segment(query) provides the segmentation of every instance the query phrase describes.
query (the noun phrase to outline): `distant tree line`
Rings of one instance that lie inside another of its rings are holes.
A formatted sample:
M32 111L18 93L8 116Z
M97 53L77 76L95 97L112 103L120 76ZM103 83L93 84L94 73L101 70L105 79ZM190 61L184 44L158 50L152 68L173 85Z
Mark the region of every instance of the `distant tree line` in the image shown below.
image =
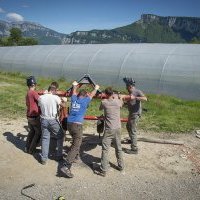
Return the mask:
M200 44L200 38L198 38L194 37L191 41L192 44Z
M10 36L8 37L4 37L0 38L0 46L20 46L37 45L38 43L38 41L36 39L28 37L23 37L22 35L22 31L18 28L12 28L10 31Z

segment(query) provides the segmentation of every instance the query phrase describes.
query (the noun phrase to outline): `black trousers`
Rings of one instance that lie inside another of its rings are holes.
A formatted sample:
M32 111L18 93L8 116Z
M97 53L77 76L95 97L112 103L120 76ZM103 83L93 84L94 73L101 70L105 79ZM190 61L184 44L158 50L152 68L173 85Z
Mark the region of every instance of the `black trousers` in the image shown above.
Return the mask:
M40 141L41 135L41 127L40 118L39 116L36 118L29 118L29 117L27 118L28 122L29 133L28 134L26 142L26 146L27 152L32 154L36 149L37 146Z

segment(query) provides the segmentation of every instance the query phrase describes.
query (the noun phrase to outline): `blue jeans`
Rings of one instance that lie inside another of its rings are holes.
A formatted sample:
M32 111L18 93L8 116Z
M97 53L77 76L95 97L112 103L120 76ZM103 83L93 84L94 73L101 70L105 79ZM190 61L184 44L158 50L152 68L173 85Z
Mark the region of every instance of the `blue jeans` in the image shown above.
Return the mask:
M56 136L57 142L57 155L58 157L62 156L63 146L63 140L64 134L60 124L59 123L57 119L42 119L41 117L41 121L42 137L42 150L41 157L42 161L47 161L49 152L50 137L52 133L55 138Z

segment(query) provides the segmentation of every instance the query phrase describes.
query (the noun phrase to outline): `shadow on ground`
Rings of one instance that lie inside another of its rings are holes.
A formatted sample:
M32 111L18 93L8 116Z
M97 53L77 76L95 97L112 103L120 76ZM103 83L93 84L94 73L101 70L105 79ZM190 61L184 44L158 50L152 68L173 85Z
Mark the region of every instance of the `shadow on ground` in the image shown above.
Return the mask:
M19 134L18 132L16 137L12 132L6 132L2 134L6 137L7 141L12 142L10 143L14 144L15 147L23 151L24 151L26 142L25 139L27 136L20 133Z

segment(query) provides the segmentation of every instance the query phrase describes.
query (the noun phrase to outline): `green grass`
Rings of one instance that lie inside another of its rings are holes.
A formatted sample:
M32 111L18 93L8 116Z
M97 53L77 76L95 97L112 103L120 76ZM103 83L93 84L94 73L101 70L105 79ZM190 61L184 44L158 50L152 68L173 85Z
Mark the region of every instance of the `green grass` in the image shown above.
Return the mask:
M147 112L143 112L143 113L138 125L138 128L146 131L165 132L182 133L191 132L195 130L200 129L200 101L187 101L173 97L168 96L164 95L148 95L148 101L143 103L143 108L147 109ZM27 91L26 82L25 80L26 76L20 73L16 73L0 72L0 116L6 118L11 118L13 119L25 117L26 115L25 96ZM100 99L93 99L87 111L87 115L93 115L98 116L103 113L99 110ZM49 84L56 79L39 77L37 79L38 85L37 90L47 89ZM56 80L60 84L60 89L64 90L70 87L70 83L65 82L64 77ZM123 108L121 113L122 117L127 117L127 109Z

